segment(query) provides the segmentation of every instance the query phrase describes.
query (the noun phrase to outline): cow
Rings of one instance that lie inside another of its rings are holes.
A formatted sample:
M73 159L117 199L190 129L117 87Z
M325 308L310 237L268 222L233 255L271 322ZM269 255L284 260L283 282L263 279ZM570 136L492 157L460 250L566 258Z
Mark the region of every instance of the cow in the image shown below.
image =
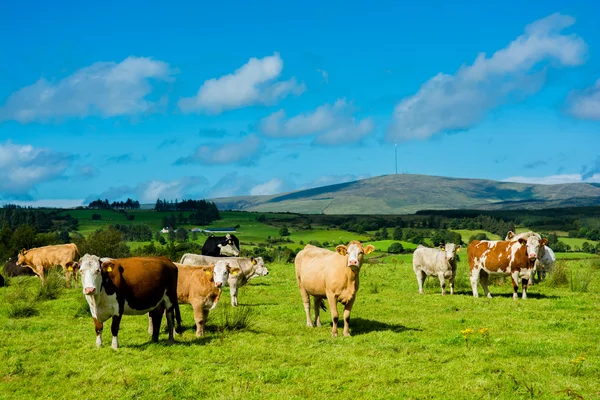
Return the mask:
M230 286L231 304L235 308L238 304L238 296L237 298L238 289L245 285L251 279L258 276L266 276L269 272L265 266L262 257L253 258L233 257L222 258L199 255L188 253L183 255L179 263L189 265L213 265L222 259L226 259L230 266L230 272L226 283Z
M118 333L121 319L123 315L141 315L149 312L153 325L152 341L157 343L162 315L165 310L169 333L169 344L174 342L173 334L174 316L180 320L177 292L178 269L167 257L135 257L109 260L102 263L96 255L85 254L80 261L80 270L83 293L89 305L95 326L97 347L102 346L102 337L103 323L112 317L111 331L112 335L112 349L118 349Z
M62 266L65 273L67 287L71 287L71 280L74 270L78 267L73 264L80 256L77 246L70 242L69 244L53 245L30 249L23 249L19 252L17 264L31 268L40 279L43 287L45 283L45 272L50 268L56 266ZM74 280L77 281L76 275Z
M227 279L227 269L228 265L226 261L220 261L214 266L193 266L174 263L178 269L177 295L179 304L191 304L193 308L194 318L196 325L196 337L200 337L204 336L204 329L210 311L216 307L220 298L222 285ZM181 318L176 320L176 331L181 330ZM153 331L152 321L149 317L149 326L148 331L151 335Z
M8 259L4 267L4 272L7 277L26 276L36 276L35 272L31 268L17 264L18 257L15 256Z
M374 251L374 245L364 246L360 241L351 241L346 245L338 245L334 251L320 248L309 244L295 256L295 268L297 281L302 298L306 315L306 322L308 327L321 326L319 311L321 307L326 310L322 305L323 299L327 298L333 322L331 333L335 338L338 334L338 317L337 302L341 302L344 306L344 336L350 336L349 325L350 314L359 288L359 275L363 260L363 256ZM310 295L314 297L315 320L313 325L310 315Z
M4 287L5 285L5 280L3 276L1 274L0 277L0 287Z
M202 248L201 254L206 256L219 257L232 256L237 257L240 253L239 249L240 245L239 243L239 239L234 235L227 234L225 237L221 237L213 236L208 237L204 244Z
M446 294L446 289L445 278L448 278L450 282L450 294L454 294L454 283L457 265L456 262L456 252L461 248L453 243L448 243L444 246L440 246L440 249L434 248L430 248L420 245L416 249L413 254L413 269L416 275L420 294L423 294L423 285L427 275L433 275L438 276L443 296Z
M475 240L470 243L467 249L467 254L470 271L470 279L474 298L478 297L477 287L480 276L485 295L489 298L492 297L488 289L488 275L511 276L513 288L513 298L517 300L518 282L520 277L522 281L522 299L526 298L528 281L533 272L536 260L540 253L540 249L547 243L546 239L540 240L537 236L533 235L526 238L520 238L516 240L504 241Z
M534 281L534 277L537 272L538 282L545 278L546 272L552 269L556 260L553 250L549 246L544 245L541 250L541 255L536 261L534 268L534 273L530 278L528 284L533 285ZM533 231L525 232L519 234L509 231L506 236L504 240L517 240L522 237L523 238L527 238L533 236L537 236L541 241L541 236Z

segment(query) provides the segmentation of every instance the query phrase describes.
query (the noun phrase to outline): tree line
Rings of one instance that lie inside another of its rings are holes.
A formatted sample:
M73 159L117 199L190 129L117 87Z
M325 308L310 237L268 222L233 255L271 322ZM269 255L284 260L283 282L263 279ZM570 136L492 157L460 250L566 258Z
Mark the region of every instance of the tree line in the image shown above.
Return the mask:
M127 209L132 210L141 208L139 201L128 198L125 202L121 201L113 201L111 204L108 199L103 200L99 199L93 201L88 204L88 208L93 209L104 210L119 209L123 209L123 210Z

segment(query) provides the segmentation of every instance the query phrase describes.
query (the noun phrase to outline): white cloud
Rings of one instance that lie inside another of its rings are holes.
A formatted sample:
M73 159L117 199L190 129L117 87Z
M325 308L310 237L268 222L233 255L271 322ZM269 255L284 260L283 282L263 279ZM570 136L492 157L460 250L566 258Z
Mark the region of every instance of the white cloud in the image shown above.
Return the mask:
M517 176L506 178L501 181L508 182L512 182L532 184L552 184L575 183L600 183L600 174L595 174L591 176L587 179L583 179L581 174L560 174L556 175L541 177L529 177Z
M174 165L183 165L196 163L210 165L225 164L229 164L237 162L247 163L251 163L255 161L260 157L259 153L263 148L263 142L255 135L250 135L243 139L223 144L219 146L204 145L199 147L194 154L189 156L180 158L175 161Z
M120 63L110 62L97 62L74 73L56 82L42 78L33 85L25 87L10 95L5 104L0 110L0 120L16 120L23 123L34 121L45 121L57 118L67 117L97 115L108 117L123 115L131 115L149 111L156 104L144 99L152 90L149 80L170 80L173 72L167 63L147 58L129 57Z
M580 91L572 91L567 98L567 112L573 116L580 119L596 120L600 120L600 78L593 86Z
M232 73L221 77L205 81L194 97L181 99L178 104L183 112L203 111L214 114L218 114L226 110L241 108L256 105L273 105L279 100L291 94L300 95L306 90L304 83L298 84L294 77L286 81L276 81L281 74L283 67L283 61L277 52L272 55L261 59L253 58Z
M71 164L74 156L61 153L57 153L48 149L40 148L36 148L30 145L19 145L8 141L0 145L0 198L26 198L30 197L30 193L38 184L58 179L64 177L64 173Z
M539 90L543 84L544 74L537 67L543 63L551 63L556 66L575 66L584 63L588 47L581 38L573 34L569 35L560 34L562 30L574 24L575 18L557 13L532 23L525 28L525 33L518 37L507 46L487 58L485 53L480 53L472 65L461 67L455 75L440 73L424 83L416 94L401 101L395 108L393 120L387 135L387 139L425 139L438 132L467 129L482 120L490 109L514 96L531 94Z
M326 145L357 142L374 131L373 119L367 118L358 121L354 116L355 108L343 98L338 100L333 104L325 104L310 112L302 114L286 119L286 114L282 109L262 119L259 124L259 130L266 135L272 137L284 137L289 138L313 135L317 135L314 143Z
M282 192L285 184L284 181L278 178L274 178L266 182L255 186L250 190L250 195L268 195L280 193Z

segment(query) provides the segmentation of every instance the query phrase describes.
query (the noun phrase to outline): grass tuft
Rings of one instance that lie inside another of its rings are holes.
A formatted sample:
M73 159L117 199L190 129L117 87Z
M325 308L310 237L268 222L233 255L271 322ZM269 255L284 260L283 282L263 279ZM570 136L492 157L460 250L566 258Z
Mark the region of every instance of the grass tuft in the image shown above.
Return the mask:
M217 317L215 318L217 329L220 332L241 330L249 328L253 323L255 317L252 308L245 306L239 306L237 307L226 307L220 308L220 312L217 313Z
M8 317L13 319L26 318L39 315L38 304L29 286L27 281L23 280L16 284L17 280L13 280L13 289L7 294L6 299Z
M588 288L590 283L592 279L592 271L586 269L582 269L575 272L571 271L570 288L571 292L588 292Z
M564 261L558 261L550 273L546 284L550 287L556 287L567 286L569 282L566 269L566 265Z
M56 269L51 269L48 273L46 277L46 281L44 286L39 286L37 293L37 300L54 300L58 298L61 294L66 285L66 283L64 275Z

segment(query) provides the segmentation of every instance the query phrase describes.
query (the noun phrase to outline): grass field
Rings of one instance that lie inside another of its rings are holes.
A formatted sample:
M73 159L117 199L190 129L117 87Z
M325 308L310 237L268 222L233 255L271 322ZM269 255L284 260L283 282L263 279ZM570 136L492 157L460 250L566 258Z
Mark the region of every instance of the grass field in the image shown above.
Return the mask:
M441 297L437 280L429 278L424 295L419 295L408 255L389 257L387 263L364 264L361 276L361 286L351 319L352 338L330 337L330 313L323 313L324 327L312 329L305 327L304 312L294 276L293 264L269 265L270 276L253 280L240 291L238 312L245 308L251 312L249 327L233 331L220 331L226 312L232 312L226 288L218 308L210 314L207 337L195 339L191 306L182 304L183 321L187 328L174 346L166 346L166 334L162 333L159 344L149 344L146 316L125 316L121 324L120 349L114 352L110 347L110 323L105 324L104 337L105 347L96 349L93 323L80 289L67 290L56 300L40 302L40 315L22 319L8 319L6 298L17 286L0 289L0 340L2 344L0 370L0 399L42 398L133 398L156 399L200 398L235 399L297 399L348 396L369 399L409 398L496 399L559 399L600 397L599 326L597 316L600 306L598 265L589 262L567 261L567 268L591 280L586 292L572 292L568 286L553 288L546 282L533 287L527 300L512 301L510 285L492 286L493 299L473 299L468 288L465 261L460 262L456 295ZM460 331L473 329L467 344ZM35 278L27 278L28 285L39 285ZM478 331L485 328L489 334L482 334Z

